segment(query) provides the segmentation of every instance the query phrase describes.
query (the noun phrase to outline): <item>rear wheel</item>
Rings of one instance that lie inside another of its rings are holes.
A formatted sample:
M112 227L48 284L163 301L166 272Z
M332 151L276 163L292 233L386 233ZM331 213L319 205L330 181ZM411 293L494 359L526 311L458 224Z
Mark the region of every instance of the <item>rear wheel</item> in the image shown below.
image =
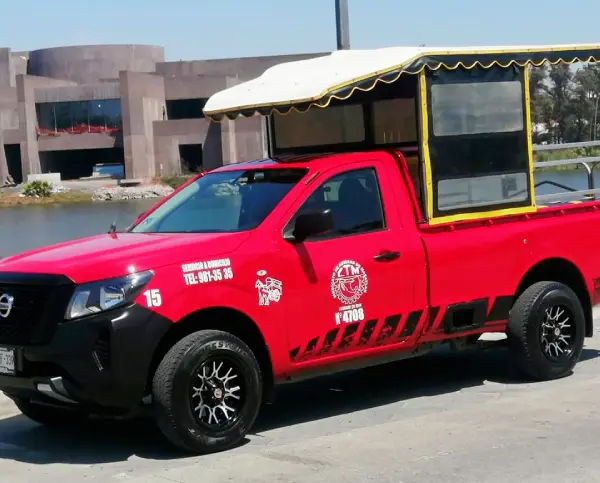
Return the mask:
M206 330L194 333L184 338L172 347L160 363L153 380L154 403L158 425L167 438L174 444L183 449L197 453L209 453L228 449L240 443L255 421L261 404L262 394L262 380L259 366L252 352L244 342L229 333L213 330Z
M51 406L39 404L26 399L15 398L13 400L20 411L28 418L40 424L50 427L76 427L89 418L87 413Z
M523 370L528 376L538 380L549 380L563 377L571 373L582 353L585 334L585 317L581 303L576 294L566 285L556 282L545 281L536 283L526 289L519 297L512 308L508 324L507 333L509 344Z

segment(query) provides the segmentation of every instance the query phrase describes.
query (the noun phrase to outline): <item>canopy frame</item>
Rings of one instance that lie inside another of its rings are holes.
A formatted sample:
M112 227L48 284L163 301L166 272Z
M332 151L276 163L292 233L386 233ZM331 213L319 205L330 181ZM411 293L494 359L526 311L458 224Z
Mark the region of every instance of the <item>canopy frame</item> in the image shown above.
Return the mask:
M259 115L269 115L276 113L284 115L291 111L304 112L313 107L326 108L334 98L342 101L348 99L357 91L371 91L380 83L390 84L397 81L402 75L417 75L426 70L434 71L439 69L454 70L460 67L468 70L478 67L487 69L493 66L508 67L512 66L525 67L529 65L538 66L547 63L554 65L593 62L600 62L600 45L573 45L575 46L491 48L457 49L417 49L417 53L410 58L387 68L365 74L330 86L313 97L298 98L258 104L238 105L222 108L211 109L210 99L203 113L212 120L218 122L224 119L233 120L239 116L248 117ZM241 86L239 85L216 94L216 96ZM261 79L262 76L252 81L240 84L243 86ZM297 62L299 64L313 59Z

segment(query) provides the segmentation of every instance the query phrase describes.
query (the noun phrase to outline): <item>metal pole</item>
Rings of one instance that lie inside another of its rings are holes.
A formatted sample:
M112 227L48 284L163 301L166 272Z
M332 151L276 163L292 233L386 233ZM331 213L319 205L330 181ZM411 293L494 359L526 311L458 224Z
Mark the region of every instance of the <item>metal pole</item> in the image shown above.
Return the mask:
M335 0L336 23L337 43L337 50L345 50L350 49L349 26L348 0Z
M593 134L592 141L596 140L596 136L598 125L597 126L598 111L599 107L600 93L597 93L596 96L595 109L593 126L594 128Z

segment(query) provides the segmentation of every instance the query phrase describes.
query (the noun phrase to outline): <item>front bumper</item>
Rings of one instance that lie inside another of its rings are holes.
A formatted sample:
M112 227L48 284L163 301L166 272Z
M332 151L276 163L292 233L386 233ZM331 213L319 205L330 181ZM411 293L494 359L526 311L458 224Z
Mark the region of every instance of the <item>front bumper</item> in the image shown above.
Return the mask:
M141 306L134 305L74 321L59 323L49 344L43 345L17 346L0 345L16 349L15 358L16 376L0 375L0 390L10 397L23 398L46 403L84 406L90 410L125 412L139 406L146 392L149 372L155 352L161 340L172 324L169 320Z

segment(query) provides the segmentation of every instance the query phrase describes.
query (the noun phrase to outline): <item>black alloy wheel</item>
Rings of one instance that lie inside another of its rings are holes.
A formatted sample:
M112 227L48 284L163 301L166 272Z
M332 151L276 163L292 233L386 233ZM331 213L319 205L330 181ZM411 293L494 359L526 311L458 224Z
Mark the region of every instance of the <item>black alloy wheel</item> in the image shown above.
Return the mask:
M537 380L548 380L560 378L570 374L582 354L585 335L585 317L581 302L572 289L564 284L551 281L542 281L531 285L519 296L511 310L508 323L507 332L509 345L523 372L528 376Z
M214 330L202 330L188 335L175 344L166 354L156 370L153 380L153 398L157 422L164 435L176 446L198 454L211 453L228 449L241 443L257 417L262 401L262 376L259 364L249 347L241 340L230 333Z
M567 306L561 305L552 305L545 310L542 316L540 337L544 354L552 363L559 363L570 358L573 352L573 342L577 342L577 329L572 312Z
M196 371L196 376L190 383L190 404L193 409L197 422L211 431L223 430L235 424L241 415L247 392L243 375L243 370L239 367L239 362L232 358L224 356L210 358L201 364Z

